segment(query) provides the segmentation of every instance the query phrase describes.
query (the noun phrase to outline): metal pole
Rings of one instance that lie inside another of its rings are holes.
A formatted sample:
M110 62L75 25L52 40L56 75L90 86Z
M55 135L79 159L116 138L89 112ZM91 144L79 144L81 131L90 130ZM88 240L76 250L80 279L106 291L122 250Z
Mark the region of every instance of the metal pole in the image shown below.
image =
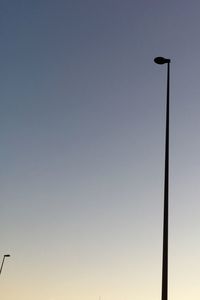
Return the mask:
M5 256L3 256L3 258L0 270L0 276L2 272L2 271L5 258Z
M164 208L163 229L163 248L162 269L162 300L167 300L168 298L168 221L169 199L169 123L170 95L170 59L167 59L163 57L156 57L154 60L155 63L160 65L167 64L167 89L166 110L166 123L165 144L165 159L164 180Z
M167 300L168 298L168 224L169 196L169 108L170 86L170 61L168 61L167 64L167 89L166 110L166 126L165 147L165 164L164 185L164 210L163 231L163 253L162 272L162 300Z

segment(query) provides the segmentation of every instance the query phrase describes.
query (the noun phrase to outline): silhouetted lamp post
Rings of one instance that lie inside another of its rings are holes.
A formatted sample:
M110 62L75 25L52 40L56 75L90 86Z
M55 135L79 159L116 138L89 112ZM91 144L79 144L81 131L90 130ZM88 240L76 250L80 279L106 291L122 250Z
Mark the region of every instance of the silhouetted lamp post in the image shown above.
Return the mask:
M10 256L11 255L7 254L3 256L3 258L0 270L0 275L2 272L3 267L5 259L5 258L10 257Z
M163 251L162 272L162 300L167 300L168 298L168 210L169 182L169 106L170 84L170 59L168 59L161 57L156 57L154 60L155 63L160 65L167 64L167 89L166 110L166 125L165 146L165 160L164 181L164 210L163 231Z

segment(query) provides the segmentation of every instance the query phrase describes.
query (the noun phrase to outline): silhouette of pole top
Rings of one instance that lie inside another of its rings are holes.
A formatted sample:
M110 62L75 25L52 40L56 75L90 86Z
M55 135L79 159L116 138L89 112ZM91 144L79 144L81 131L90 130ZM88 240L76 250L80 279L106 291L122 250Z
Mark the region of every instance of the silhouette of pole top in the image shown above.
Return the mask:
M5 259L5 258L10 257L10 254L5 254L3 257L3 258L0 269L0 275L1 275L4 263Z
M164 64L172 62L170 61L172 60L162 57L156 57L154 60L155 63L160 65Z

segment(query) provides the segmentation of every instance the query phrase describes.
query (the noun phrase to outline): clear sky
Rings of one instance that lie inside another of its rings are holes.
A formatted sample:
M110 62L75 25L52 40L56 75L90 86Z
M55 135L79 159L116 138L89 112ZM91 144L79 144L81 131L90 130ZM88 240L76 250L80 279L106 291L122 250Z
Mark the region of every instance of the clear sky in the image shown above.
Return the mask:
M153 64L154 56L165 56L172 59L171 70L170 178L170 218L169 289L170 299L200 300L199 280L200 276L200 115L200 0L150 0L0 0L0 212L0 255L8 253L12 256L6 260L0 280L0 299L5 300L100 300L160 300L161 284L161 265L163 197L164 134L166 83L166 67Z

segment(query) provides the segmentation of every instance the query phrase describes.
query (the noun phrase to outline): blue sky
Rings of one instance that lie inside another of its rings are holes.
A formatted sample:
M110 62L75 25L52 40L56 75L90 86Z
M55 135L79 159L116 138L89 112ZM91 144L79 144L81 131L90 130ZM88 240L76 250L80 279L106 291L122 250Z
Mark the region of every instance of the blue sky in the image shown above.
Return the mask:
M79 1L11 1L0 2L0 83L0 146L1 177L0 200L0 217L1 255L8 252L12 256L5 263L1 278L0 289L4 300L59 300L100 299L104 300L160 299L161 273L164 145L164 128L166 85L166 68L154 65L153 58L160 55L171 58L170 174L170 298L199 299L200 293L198 280L200 272L199 206L200 146L199 137L200 115L200 63L198 59L200 51L199 28L200 24L200 5L198 1L128 1L107 0Z

